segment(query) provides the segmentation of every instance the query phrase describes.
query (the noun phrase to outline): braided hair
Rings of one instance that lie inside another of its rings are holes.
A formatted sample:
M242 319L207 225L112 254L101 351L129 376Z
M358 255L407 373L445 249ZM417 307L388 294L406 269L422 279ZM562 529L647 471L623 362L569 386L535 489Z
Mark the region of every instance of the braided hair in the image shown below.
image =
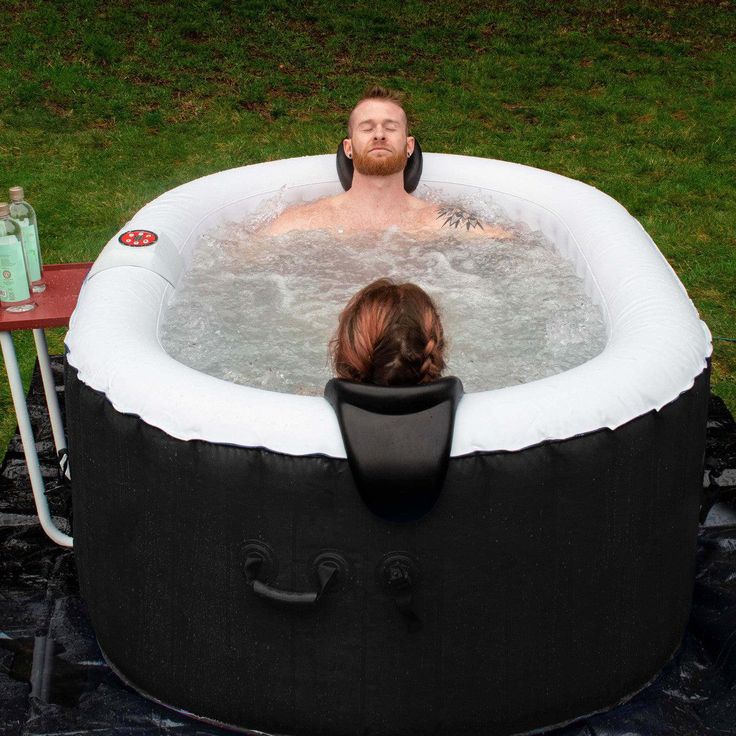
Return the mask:
M337 331L330 344L333 371L338 378L386 386L403 386L427 383L440 377L445 365L443 355L445 344L443 330L437 309L431 298L419 287L411 283L398 284L384 277L370 284L354 295L340 315Z

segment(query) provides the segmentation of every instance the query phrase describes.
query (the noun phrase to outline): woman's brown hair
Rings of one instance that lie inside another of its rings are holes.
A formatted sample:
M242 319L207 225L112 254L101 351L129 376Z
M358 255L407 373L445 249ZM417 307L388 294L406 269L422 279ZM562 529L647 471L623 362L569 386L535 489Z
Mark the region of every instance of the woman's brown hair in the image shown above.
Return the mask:
M334 373L339 378L386 386L423 384L438 378L445 367L443 329L437 309L431 298L419 287L411 283L397 284L385 277L370 284L354 295L340 315L337 331L330 344L330 349Z

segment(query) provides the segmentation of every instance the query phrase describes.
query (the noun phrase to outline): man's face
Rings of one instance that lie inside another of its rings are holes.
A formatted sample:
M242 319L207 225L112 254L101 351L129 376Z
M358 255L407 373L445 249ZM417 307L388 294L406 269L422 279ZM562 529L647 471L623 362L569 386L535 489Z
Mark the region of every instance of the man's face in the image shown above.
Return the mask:
M355 170L362 174L374 176L384 176L401 172L405 167L408 157L414 149L414 137L407 137L407 125L406 116L402 108L393 102L377 99L371 99L360 102L352 112L350 118L350 138L346 138L343 143L346 155L353 158Z

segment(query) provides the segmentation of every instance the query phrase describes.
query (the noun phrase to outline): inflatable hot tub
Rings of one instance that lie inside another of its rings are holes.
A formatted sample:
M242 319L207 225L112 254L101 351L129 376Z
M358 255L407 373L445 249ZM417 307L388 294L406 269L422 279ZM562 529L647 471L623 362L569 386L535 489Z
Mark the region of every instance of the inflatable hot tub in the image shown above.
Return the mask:
M442 413L436 497L414 516L394 516L370 504L360 472L361 434L346 441L334 407L324 398L262 391L213 378L180 364L164 352L158 340L158 324L202 234L222 222L240 219L283 188L287 201L305 201L340 191L332 155L262 163L220 173L177 187L146 206L108 243L85 282L68 336L66 398L74 497L74 537L81 586L101 648L118 675L146 696L210 722L267 733L342 736L369 734L513 734L542 729L611 707L646 686L677 649L688 617L692 590L708 389L710 337L678 279L637 221L610 197L584 184L548 172L494 160L426 153L422 185L451 197L473 190L488 192L512 217L543 231L574 266L604 316L608 337L604 352L576 368L536 382L461 396L452 380L436 402L407 409L414 426L433 428ZM404 426L390 399L356 408L369 427ZM416 459L410 449L391 447L391 476L400 492L403 482L402 451L411 476Z

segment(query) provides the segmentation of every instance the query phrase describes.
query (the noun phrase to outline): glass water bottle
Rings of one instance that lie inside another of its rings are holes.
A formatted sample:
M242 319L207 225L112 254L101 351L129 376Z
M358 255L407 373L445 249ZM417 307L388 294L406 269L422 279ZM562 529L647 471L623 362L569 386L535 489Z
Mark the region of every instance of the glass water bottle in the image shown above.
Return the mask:
M9 189L10 199L10 216L20 223L24 248L33 292L38 293L43 292L46 287L43 275L43 268L38 231L36 214L32 206L25 200L23 187L15 186Z
M23 245L21 225L15 220L10 217L10 209L8 203L2 202L0 206L0 307L4 310L10 312L24 312L35 308L29 274L26 255Z

